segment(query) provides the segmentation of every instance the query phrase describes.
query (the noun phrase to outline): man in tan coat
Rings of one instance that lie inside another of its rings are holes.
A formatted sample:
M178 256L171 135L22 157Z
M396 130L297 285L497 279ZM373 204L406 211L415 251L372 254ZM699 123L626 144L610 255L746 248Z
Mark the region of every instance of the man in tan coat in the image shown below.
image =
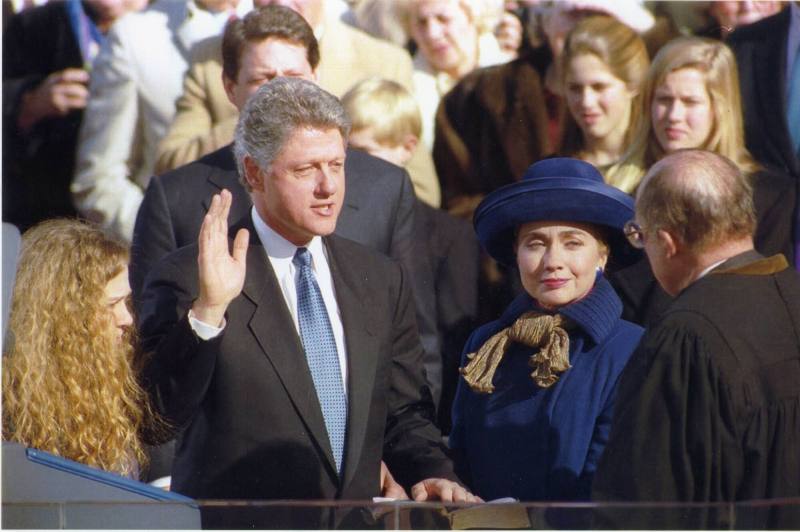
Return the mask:
M228 100L223 85L221 37L214 37L197 44L192 51L191 65L184 82L184 92L177 102L177 113L171 128L160 144L156 173L160 173L185 164L230 143L238 116L236 109ZM375 38L343 23L333 16L325 16L324 0L305 0L290 6L301 14L311 26L318 38L320 49L320 61L315 73L319 85L339 97L357 82L370 77L379 77L394 80L411 89L412 83L412 65L410 57L406 51L392 44ZM430 154L420 146L408 167L417 196L425 202L437 207L440 203L440 189ZM255 1L255 6L273 3L269 0Z

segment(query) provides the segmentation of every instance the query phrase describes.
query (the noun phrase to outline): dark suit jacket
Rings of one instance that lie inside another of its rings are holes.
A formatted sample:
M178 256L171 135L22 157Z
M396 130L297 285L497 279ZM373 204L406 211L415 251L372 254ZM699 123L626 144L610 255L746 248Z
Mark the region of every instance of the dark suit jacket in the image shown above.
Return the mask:
M800 180L800 162L793 150L786 117L785 87L786 83L786 51L791 11L787 8L777 14L747 26L741 27L731 34L727 42L734 52L738 64L747 147L756 159L763 164L772 166Z
M441 444L440 433L432 423L433 407L422 369L422 352L416 327L410 289L402 268L384 256L354 242L335 236L325 238L337 300L341 311L348 354L348 428L342 479L337 475L322 416L302 347L273 271L247 215L239 225L250 228L251 242L247 257L247 275L242 293L228 306L225 329L219 337L207 342L199 340L190 328L186 314L197 293L197 246L189 246L171 254L150 273L144 289L140 325L143 347L153 354L145 373L159 409L175 427L186 429L180 439L173 469L172 490L197 498L248 499L367 499L379 494L379 469L382 456L398 480L407 486L431 475L456 479ZM227 527L264 526L268 523L222 522ZM289 521L284 526L317 526L321 523Z
M434 208L418 200L414 217L418 241L426 243L427 249L423 257L433 272L434 288L431 292L436 302L437 324L441 340L441 355L434 357L426 357L425 365L434 397L437 402L438 425L446 435L450 430L450 412L459 374L458 370L464 345L477 324L478 303L479 243L471 224L440 209Z

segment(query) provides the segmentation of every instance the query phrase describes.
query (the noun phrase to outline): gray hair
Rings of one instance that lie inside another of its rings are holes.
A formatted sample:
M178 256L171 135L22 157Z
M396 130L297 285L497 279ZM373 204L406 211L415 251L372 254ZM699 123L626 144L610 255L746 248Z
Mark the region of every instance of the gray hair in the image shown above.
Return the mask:
M235 131L233 150L241 182L247 191L251 191L245 175L244 158L249 157L254 160L262 171L269 172L271 165L282 149L290 135L299 127L311 127L317 129L338 129L346 142L349 133L350 122L339 100L312 82L297 78L276 78L260 87L249 99L242 110Z
M748 177L729 159L721 155L708 151L693 149L677 151L663 158L650 169L639 188L636 201L636 213L648 230L667 229L673 232L693 251L700 252L738 238L752 237L756 224L752 187Z

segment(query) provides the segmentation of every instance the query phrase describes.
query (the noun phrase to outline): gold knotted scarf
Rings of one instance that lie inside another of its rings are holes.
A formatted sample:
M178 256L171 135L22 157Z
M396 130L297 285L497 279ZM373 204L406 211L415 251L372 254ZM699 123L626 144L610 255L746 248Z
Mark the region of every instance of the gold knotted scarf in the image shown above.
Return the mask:
M469 362L459 370L472 390L478 393L492 393L494 389L492 382L495 372L512 341L534 348L540 350L530 358L529 365L534 368L531 377L538 386L546 388L558 381L559 375L571 367L569 360L569 339L564 327L569 321L560 315L551 315L532 311L521 315L513 324L492 336L475 352L467 355Z

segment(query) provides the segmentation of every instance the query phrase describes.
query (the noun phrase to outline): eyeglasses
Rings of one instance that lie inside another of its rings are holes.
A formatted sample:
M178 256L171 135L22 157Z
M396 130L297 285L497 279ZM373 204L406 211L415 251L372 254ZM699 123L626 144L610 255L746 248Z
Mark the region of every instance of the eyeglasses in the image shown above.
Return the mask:
M633 220L629 220L623 227L623 232L631 246L637 249L643 249L645 244L644 239L644 232L641 226Z

